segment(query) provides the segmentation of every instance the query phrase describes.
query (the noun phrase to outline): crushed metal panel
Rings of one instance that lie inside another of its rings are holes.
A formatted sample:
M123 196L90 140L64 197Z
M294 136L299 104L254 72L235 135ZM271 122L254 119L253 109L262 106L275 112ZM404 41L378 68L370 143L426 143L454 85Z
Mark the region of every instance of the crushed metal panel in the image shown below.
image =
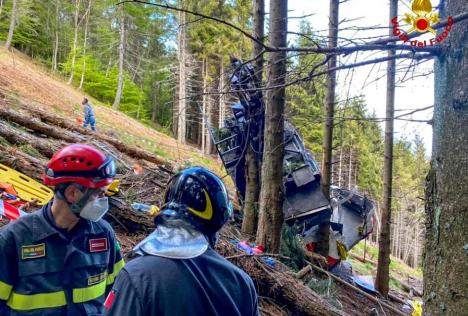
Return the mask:
M293 183L289 186L286 187L286 193L284 198L283 209L285 220L292 218L303 217L302 214L313 212L315 210L320 210L324 208L330 208L329 203L321 191L319 181L313 181L308 184L298 188Z
M315 179L314 175L311 169L306 165L303 166L293 171L292 175L296 186L300 187L304 185L309 183Z
M331 222L340 224L342 227L342 232L336 231L334 233L336 238L345 245L345 247L349 250L361 240L367 237L372 232L373 226L372 217L374 213L374 203L366 197L349 190L338 188L333 188L332 191L337 202L332 215Z

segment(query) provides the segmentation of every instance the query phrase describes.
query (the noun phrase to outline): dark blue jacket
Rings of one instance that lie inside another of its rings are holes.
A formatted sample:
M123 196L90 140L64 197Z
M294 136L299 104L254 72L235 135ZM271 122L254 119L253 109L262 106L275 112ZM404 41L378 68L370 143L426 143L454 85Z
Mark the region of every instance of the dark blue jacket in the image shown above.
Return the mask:
M114 233L110 225L102 220L96 223L85 220L81 220L71 231L67 232L56 227L51 212L51 202L42 209L23 217L18 220L8 224L0 229L0 315L26 315L30 316L41 315L101 315L103 311L103 302L117 274L124 265Z
M106 302L109 309L106 314L120 316L124 315L139 316L148 315L169 316L209 316L213 315L232 316L236 315L251 316L258 315L258 305L255 287L250 277L243 271L209 248L204 254L192 259L172 259L155 256L144 256L135 258L126 265L118 276L112 290Z

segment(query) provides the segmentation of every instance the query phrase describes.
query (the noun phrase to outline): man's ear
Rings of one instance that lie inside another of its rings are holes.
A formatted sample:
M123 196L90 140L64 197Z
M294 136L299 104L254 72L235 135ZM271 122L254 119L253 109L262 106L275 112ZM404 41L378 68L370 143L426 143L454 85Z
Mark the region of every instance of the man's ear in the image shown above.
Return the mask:
M64 194L64 195L66 199L69 203L77 203L83 195L83 193L74 185L70 185L65 189Z

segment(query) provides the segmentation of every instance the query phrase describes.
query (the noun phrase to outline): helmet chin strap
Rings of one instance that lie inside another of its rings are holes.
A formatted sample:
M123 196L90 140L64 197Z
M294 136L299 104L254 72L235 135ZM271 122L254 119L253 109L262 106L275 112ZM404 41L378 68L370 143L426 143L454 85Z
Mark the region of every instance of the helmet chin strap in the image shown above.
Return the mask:
M95 190L90 188L85 188L86 190L84 194L77 203L70 203L62 192L56 192L60 199L61 199L67 203L67 204L73 213L78 217L79 217L81 211L87 203L92 194L96 191ZM75 186L77 185L71 184Z

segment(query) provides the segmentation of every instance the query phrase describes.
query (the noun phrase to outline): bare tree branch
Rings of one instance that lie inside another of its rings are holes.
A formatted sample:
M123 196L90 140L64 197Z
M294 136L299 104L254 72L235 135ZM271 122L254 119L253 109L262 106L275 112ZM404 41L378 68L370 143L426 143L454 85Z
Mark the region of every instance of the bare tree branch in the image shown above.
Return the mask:
M398 36L389 37L378 39L372 42L360 45L345 47L342 46L334 48L318 47L305 47L301 48L295 47L273 47L265 44L250 34L239 27L227 21L190 10L173 6L166 4L160 4L137 0L124 0L116 4L119 5L126 3L137 3L150 5L171 10L183 12L217 22L228 26L238 31L248 38L264 47L266 52L285 51L299 51L324 54L348 54L359 51L384 50L405 50L415 52L429 52L435 54L437 54L440 48L436 47L415 47L410 45L400 44L393 44L389 45L387 44L401 40ZM467 19L468 19L468 12L465 12L451 18L454 23ZM448 19L447 19L433 26L434 29L438 29L446 26ZM412 38L418 37L422 33L413 33L407 37Z
M200 17L218 22L219 23L224 24L238 31L253 41L263 46L266 50L270 51L271 47L267 46L256 38L250 34L239 27L227 21L214 17L210 16L197 12L173 6L166 4L160 4L137 0L124 0L126 1L121 1L116 4L117 5L128 3L136 3L150 5L175 11L183 12Z

